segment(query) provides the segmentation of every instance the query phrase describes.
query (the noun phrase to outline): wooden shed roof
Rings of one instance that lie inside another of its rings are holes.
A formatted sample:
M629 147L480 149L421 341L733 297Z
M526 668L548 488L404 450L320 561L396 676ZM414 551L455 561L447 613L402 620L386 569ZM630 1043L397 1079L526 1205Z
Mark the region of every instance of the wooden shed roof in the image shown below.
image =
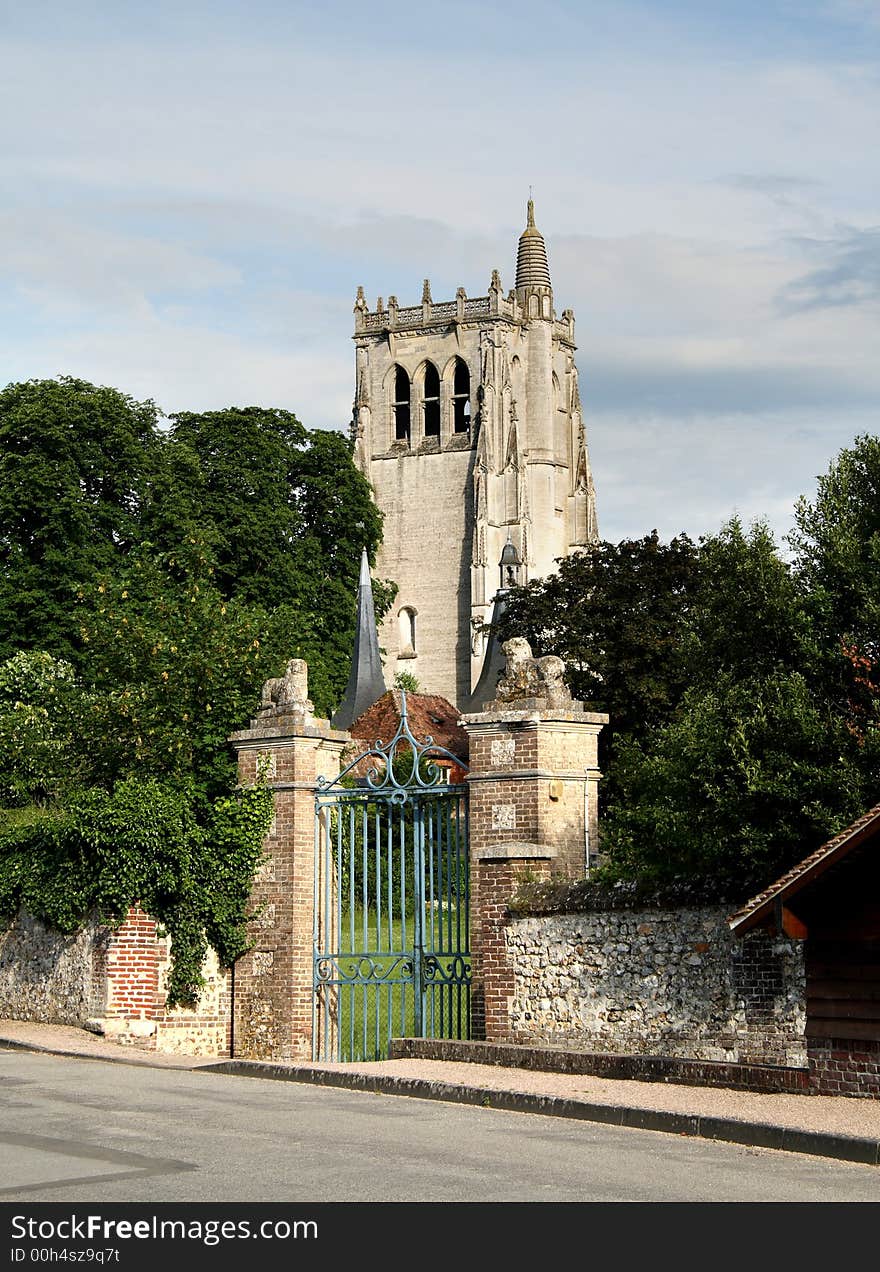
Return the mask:
M867 841L880 832L880 804L877 804L846 828L816 850L751 899L727 920L733 933L740 934L773 920L779 907Z

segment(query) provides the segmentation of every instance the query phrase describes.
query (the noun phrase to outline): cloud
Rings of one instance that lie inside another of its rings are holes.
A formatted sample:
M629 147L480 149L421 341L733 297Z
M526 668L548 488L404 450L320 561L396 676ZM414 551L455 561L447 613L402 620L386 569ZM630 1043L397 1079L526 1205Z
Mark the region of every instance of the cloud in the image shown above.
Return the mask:
M60 9L51 32L21 9L0 82L3 220L0 226L0 355L6 380L68 372L156 399L167 411L259 402L290 407L308 424L346 427L353 388L352 307L355 288L416 304L427 275L437 299L484 293L494 266L509 288L530 183L549 250L558 306L576 309L582 384L603 527L638 534L656 523L698 532L735 508L783 517L787 499L862 427L880 393L876 348L877 241L873 154L880 93L869 44L844 43L816 3L783 33L778 6L748 6L731 21L715 22L716 6L582 5L549 0L537 29L525 0L471 14L460 0L438 39L435 15L414 9L402 25L389 4L368 10L256 2L256 12L222 2L193 9L159 0L142 16L123 4L117 22ZM474 19L497 36L493 57L473 34ZM854 0L848 16L869 16Z
M825 472L834 456L860 433L877 431L874 411L852 411L843 417L818 410L768 411L756 416L698 413L682 418L640 413L599 412L590 417L590 450L596 483L600 535L612 541L645 534L655 527L664 540L684 531L693 537L715 531L735 513L745 522L766 518L780 544L793 525L793 512L798 497L815 495L817 475Z
M144 306L147 296L165 293L185 294L220 287L238 286L242 280L241 269L187 248L152 236L82 224L75 215L58 210L30 209L26 211L11 210L0 216L0 271L11 286L19 286L33 301L63 299L78 308L100 306L105 313Z
M777 300L780 311L787 314L812 309L861 306L880 301L880 227L865 228L845 227L836 238L828 240L800 240L799 245L807 254L826 261L780 289Z

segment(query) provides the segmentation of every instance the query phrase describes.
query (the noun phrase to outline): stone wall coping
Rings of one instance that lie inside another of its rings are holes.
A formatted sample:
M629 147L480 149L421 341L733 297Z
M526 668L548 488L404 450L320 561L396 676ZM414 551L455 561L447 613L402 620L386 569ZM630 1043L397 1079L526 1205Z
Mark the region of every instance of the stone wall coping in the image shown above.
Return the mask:
M486 845L473 851L472 855L477 862L486 861L492 861L538 859L555 859L558 855L558 850L555 846L526 841L508 841L502 843Z
M596 767L586 766L579 770L512 769L496 767L466 774L464 781L470 784L482 782L501 782L515 780L556 780L582 783L589 780L598 781L601 777L601 771Z
M280 715L271 721L255 723L253 727L232 733L228 740L238 749L263 749L268 742L275 746L292 745L299 740L314 740L327 742L341 747L352 742L351 736L347 731L332 729L328 720L316 719L310 724L304 724L302 718L289 715Z
M469 733L490 732L500 726L515 726L521 729L533 729L540 725L570 729L572 725L580 726L589 731L594 731L608 723L610 718L608 714L565 708L534 708L506 703L505 708L461 715L461 724Z

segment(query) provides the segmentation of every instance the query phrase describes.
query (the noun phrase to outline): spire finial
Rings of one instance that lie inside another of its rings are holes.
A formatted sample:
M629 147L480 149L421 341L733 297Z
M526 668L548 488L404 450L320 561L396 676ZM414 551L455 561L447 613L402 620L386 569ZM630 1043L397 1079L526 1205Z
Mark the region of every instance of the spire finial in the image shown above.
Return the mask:
M534 202L532 196L532 188L530 185L530 195L527 207L527 226L535 229Z

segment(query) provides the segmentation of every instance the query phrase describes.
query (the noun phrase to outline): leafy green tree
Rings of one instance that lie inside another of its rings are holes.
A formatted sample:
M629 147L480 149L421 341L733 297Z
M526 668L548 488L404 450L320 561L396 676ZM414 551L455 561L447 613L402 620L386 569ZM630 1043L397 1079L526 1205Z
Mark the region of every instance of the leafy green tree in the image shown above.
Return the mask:
M107 786L134 773L191 785L206 798L216 798L234 785L234 769L227 741L230 731L246 726L259 702L260 687L279 660L279 651L268 646L269 616L264 608L224 596L217 587L212 555L203 542L193 534L173 553L157 554L144 547L133 553L124 572L100 577L78 594L79 640L87 655L92 718L82 726L91 759L91 782Z
M372 500L369 484L352 463L350 442L338 432L306 429L292 413L278 409L250 407L171 415L168 449L176 475L166 494L173 501L169 517L167 503L156 500L146 525L157 545L172 548L183 525L213 528L218 590L271 608L294 601L315 607L317 587L336 579L356 596L361 548L373 559L381 536L381 515Z
M688 690L676 716L643 739L621 739L616 753L616 797L603 825L603 849L610 855L606 871L617 876L665 879L683 876L740 880L745 887L758 887L802 857L810 846L816 846L863 810L867 794L864 768L855 758L845 723L816 699L800 673L779 671L742 680L722 671L713 688ZM875 743L874 762L880 757Z
M372 499L369 484L353 463L350 442L338 432L306 429L289 411L250 407L172 415L162 483L157 486L146 518L145 535L170 554L184 533L197 536L213 552L214 585L222 596L261 607L268 614L268 641L277 662L265 675L276 674L287 657L300 656L309 661L312 696L320 712L331 715L346 690L354 632L358 576L362 548L372 560L381 538L381 516ZM393 585L376 580L373 593L378 617L385 613L395 593Z
M746 532L738 518L734 517L716 534L701 537L698 549L698 579L687 620L687 684L712 686L719 674L732 676L733 680L752 678L780 670L802 669L809 639L802 597L788 565L781 559L774 537L766 522L756 520Z
M559 561L557 573L510 592L506 610L498 627L501 641L518 634L530 640L535 655L554 654L564 658L572 694L592 710L607 711L611 719L604 746L614 734L641 734L654 723L664 720L679 701L687 682L686 641L687 625L699 576L698 550L687 536L681 535L664 545L655 531L641 539L598 543Z
M272 800L264 789L237 791L228 734L246 725L258 704L261 684L294 655L309 659L315 707L329 716L345 689L353 640L361 550L374 557L382 526L367 483L354 466L349 443L339 434L306 430L289 412L251 408L174 416L168 434L158 432L156 408L76 379L10 385L0 397L0 547L5 574L0 592L0 653L18 651L0 670L0 836L0 914L12 914L21 904L68 932L92 913L119 919L136 900L164 922L172 937L171 1004L194 1002L207 941L227 964L246 949L246 903ZM394 587L376 586L377 612L388 606Z
M160 445L155 404L136 401L112 388L98 387L72 377L10 384L0 394L0 660L22 649L42 649L68 658L74 650L73 590L100 571L116 569L140 535L140 520L159 458Z
M295 496L307 432L292 413L281 410L248 407L171 415L166 455L174 477L154 504L147 519L146 531L156 545L171 552L179 541L182 529L197 530L214 542L216 587L226 597L236 596L271 607L301 597L296 546L303 529Z
M788 538L794 554L794 570L804 595L813 637L812 656L816 681L848 721L854 737L862 742L880 721L880 437L859 436L852 447L843 449L819 480L814 500L800 499L795 511L795 529Z
M71 787L83 773L83 766L74 743L89 706L87 696L70 663L40 651L22 651L0 664L0 806L18 807L30 804L45 805Z
M569 684L589 707L610 713L613 726L603 735L603 845L615 874L765 877L803 854L805 847L836 831L878 794L877 733L854 735L851 718L838 708L815 673L818 636L803 578L782 560L767 523L756 522L747 531L735 517L715 535L703 536L696 546L682 537L662 546L655 535L615 545L604 543L560 563L559 574L512 593L501 634L526 634L540 653L559 653L569 664Z

